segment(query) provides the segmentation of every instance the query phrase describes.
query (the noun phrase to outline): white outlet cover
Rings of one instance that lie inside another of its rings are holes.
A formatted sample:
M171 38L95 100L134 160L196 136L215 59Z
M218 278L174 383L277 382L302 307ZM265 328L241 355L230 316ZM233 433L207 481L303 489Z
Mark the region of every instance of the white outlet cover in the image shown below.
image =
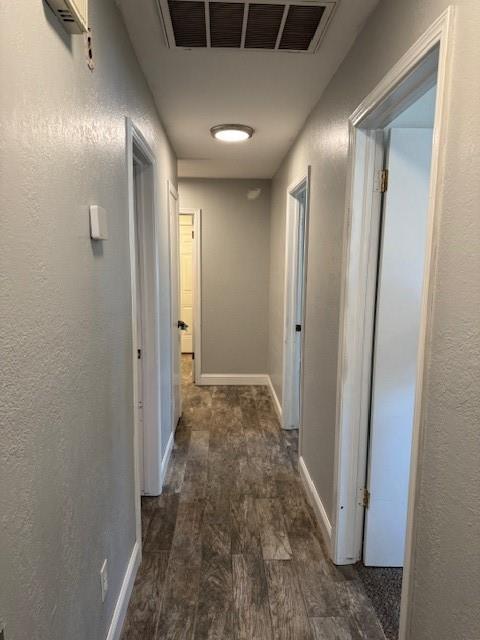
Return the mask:
M107 216L105 209L97 205L90 205L90 234L92 239L97 240L104 240L108 239Z

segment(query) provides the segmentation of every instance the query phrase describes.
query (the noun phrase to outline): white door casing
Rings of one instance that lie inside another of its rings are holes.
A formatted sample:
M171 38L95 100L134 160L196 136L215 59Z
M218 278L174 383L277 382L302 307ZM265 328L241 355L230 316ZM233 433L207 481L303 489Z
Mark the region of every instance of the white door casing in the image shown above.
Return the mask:
M390 142L388 146L388 187L384 201L378 276L373 366L368 483L370 501L365 517L364 561L367 566L403 566L404 557L411 455L421 305L424 271L433 129L415 129L395 128L390 130Z

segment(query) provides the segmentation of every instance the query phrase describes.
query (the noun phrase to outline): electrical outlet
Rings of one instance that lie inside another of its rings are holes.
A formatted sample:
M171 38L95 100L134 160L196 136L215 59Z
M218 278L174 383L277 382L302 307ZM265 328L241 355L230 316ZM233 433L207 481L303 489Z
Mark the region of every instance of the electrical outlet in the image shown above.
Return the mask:
M100 572L101 590L102 602L105 602L106 596L108 589L108 564L107 559L105 559L101 568Z

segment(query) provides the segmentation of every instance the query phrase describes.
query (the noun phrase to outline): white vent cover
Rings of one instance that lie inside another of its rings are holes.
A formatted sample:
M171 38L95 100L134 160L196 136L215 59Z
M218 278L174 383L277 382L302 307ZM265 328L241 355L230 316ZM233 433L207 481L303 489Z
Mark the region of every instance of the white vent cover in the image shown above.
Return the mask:
M238 49L260 51L284 51L310 53L316 52L335 10L336 2L332 0L256 0L249 2L242 0L156 0L164 32L166 43L169 48L194 49L200 48L232 50Z
M67 32L74 34L79 34L88 31L88 0L46 0L63 25Z

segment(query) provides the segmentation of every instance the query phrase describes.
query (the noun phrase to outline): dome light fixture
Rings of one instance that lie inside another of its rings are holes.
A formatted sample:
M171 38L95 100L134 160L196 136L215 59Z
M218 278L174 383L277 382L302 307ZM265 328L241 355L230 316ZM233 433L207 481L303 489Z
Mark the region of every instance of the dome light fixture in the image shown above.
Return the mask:
M222 124L214 126L210 129L211 135L216 139L225 142L242 142L248 140L253 136L254 130L252 127L239 124Z

